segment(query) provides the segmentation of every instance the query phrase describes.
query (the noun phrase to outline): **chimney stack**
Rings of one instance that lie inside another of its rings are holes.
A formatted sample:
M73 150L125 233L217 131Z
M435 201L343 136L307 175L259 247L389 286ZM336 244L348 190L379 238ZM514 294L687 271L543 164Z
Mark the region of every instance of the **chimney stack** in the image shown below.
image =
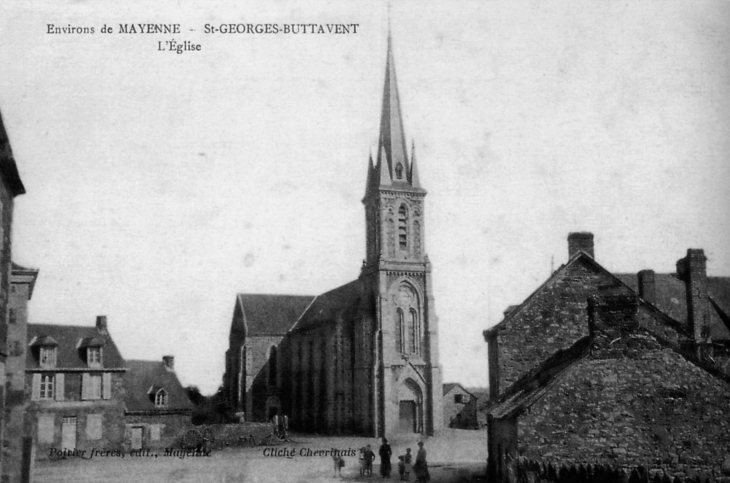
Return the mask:
M103 315L100 315L96 317L96 327L98 331L99 332L103 334L108 334L107 321L107 316Z
M651 270L642 270L637 274L638 280L638 286L639 296L644 300L656 306L655 271Z
M709 337L710 307L708 296L707 283L706 263L707 259L702 249L687 249L687 256L677 262L677 274L680 279L685 282L686 292L688 327L695 342L706 342Z
M568 235L568 240L569 258L571 258L580 251L582 251L589 255L591 258L595 258L594 253L594 237L592 233L588 232L573 232Z
M174 371L174 356L172 355L166 355L162 358L165 366L168 371Z
M640 326L637 316L638 310L638 301L636 296L632 294L620 294L622 295L599 296L591 296L588 300L589 330L598 348L611 350L611 342L633 331Z

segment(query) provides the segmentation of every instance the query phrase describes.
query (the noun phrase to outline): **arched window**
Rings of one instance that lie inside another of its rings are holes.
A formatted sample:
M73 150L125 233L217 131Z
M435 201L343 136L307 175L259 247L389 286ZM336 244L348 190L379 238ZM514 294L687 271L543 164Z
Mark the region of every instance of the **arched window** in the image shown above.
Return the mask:
M408 216L407 209L405 205L401 205L398 212L398 231L399 247L402 249L407 249L407 224Z
M405 323L403 310L399 308L397 309L396 332L396 350L400 353L405 353L405 340L404 323Z
M155 395L155 406L159 407L163 407L167 406L168 402L168 396L167 392L164 388L160 388Z
M269 387L275 387L277 384L277 350L276 346L272 346L269 353L269 359L268 382Z
M416 354L420 353L420 328L417 314L415 310L411 308L410 313L409 329L411 340L411 352Z
M398 163L395 170L397 179L402 179L403 173L403 165L400 163Z

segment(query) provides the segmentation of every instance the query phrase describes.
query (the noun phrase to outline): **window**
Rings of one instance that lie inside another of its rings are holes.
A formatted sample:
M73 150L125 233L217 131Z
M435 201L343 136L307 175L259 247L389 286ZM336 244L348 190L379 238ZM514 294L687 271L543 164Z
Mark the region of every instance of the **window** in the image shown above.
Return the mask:
M40 377L40 393L39 398L42 400L53 400L55 397L54 389L55 387L55 375L42 374Z
M157 392L155 396L155 400L154 402L156 407L163 407L167 406L168 402L168 395L165 389L161 387Z
M13 308L10 308L9 311L9 323L12 324L16 324L17 322L17 309Z
M101 366L101 347L87 347L86 352L87 350L87 362L88 366L93 367L97 367Z
M397 309L396 332L396 348L397 352L401 353L405 353L405 344L404 321L404 312L399 308Z
M411 353L420 353L420 330L419 323L416 311L412 308L410 311L410 325L411 347Z
M102 379L101 375L93 374L88 377L89 382L88 399L101 399L102 393Z
M43 367L56 367L56 347L52 346L42 346L40 349L40 365Z
M277 350L276 346L272 346L269 352L268 382L268 384L271 388L277 386Z
M82 395L82 400L86 400L111 399L111 373L105 373L101 374L97 373L86 373L82 375L82 385L81 389Z
M396 167L396 173L397 179L402 179L403 173L403 168L404 170L402 163L398 163Z
M398 212L398 232L399 246L402 250L407 248L407 209L405 205L401 205Z
M464 399L462 394L455 394L454 397L454 402L459 404L464 403Z

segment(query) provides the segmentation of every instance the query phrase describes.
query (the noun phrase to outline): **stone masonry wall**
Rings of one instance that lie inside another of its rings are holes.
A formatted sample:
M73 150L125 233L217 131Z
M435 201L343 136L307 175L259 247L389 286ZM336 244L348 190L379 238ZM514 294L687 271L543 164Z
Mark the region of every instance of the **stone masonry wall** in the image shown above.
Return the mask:
M571 366L548 393L534 404L519 420L518 432L520 444L525 448L527 457L557 461L597 461L622 465L661 464L677 470L684 466L698 467L703 465L720 466L730 444L730 384L718 378L689 362L675 351L657 346L647 349L647 343L636 336L628 341L622 357L602 358L590 357Z
M589 295L600 293L604 294L627 293L628 289L622 285L617 284L613 278L601 272L588 262L579 259L564 270L557 279L552 281L525 307L497 331L497 367L490 366L490 382L497 382L499 394L525 374L536 367L556 352L567 348L584 336L588 335L587 299Z

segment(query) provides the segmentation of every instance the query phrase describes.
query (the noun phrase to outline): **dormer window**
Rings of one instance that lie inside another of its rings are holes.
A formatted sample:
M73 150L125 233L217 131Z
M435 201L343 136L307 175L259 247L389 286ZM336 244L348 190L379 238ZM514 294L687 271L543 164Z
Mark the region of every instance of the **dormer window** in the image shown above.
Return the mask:
M41 346L40 349L39 364L40 362L41 367L55 367L57 359L56 356L56 346Z
M151 386L147 393L151 402L153 403L155 407L160 408L166 407L168 404L168 393L163 387L159 386Z
M167 392L164 388L160 388L157 392L155 396L155 406L158 407L166 407L168 403L168 396Z
M89 367L101 367L101 347L89 347L86 349L87 355L87 363Z
M403 171L404 169L402 163L398 163L395 169L397 179L402 179L403 175Z

